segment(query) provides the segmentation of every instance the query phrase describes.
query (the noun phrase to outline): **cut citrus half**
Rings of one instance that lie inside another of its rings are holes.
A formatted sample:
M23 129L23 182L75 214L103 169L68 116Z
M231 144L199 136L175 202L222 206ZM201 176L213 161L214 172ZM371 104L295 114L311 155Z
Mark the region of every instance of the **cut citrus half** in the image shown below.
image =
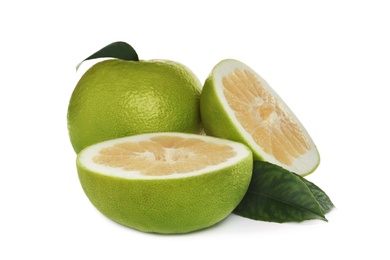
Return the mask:
M265 161L278 165L288 170L301 175L306 175L314 171L318 165L320 160L318 151L312 139L298 119L276 92L271 88L267 82L248 66L236 60L228 59L221 62L214 67L203 88L200 101L202 122L206 133L210 135L241 142L249 146L253 152L254 159Z
M146 232L169 233L184 233L208 227L220 221L230 214L239 203L245 194L251 179L253 163L252 152L243 144L223 139L200 135L177 133L153 133L139 135L106 141L88 147L81 151L77 157L77 167L81 184L87 196L95 207L102 213L111 219L124 225Z

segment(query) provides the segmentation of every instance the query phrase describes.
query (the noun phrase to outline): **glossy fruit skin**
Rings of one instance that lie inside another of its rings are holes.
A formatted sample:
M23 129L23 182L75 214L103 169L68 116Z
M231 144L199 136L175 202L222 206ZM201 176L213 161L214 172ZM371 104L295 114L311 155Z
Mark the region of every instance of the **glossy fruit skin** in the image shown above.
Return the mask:
M99 211L107 217L121 224L144 232L163 233L186 233L206 228L218 223L230 214L243 198L248 188L251 179L253 163L252 154L248 148L248 156L235 165L199 175L172 179L128 179L104 175L87 169L77 160L78 175L84 191L91 202Z
M187 68L181 64L171 61L164 60L142 61L127 61L115 59L100 62L92 66L81 78L74 89L69 103L67 119L69 136L73 147L76 153L86 147L95 143L120 137L144 133L162 132L200 133L200 122L199 99L202 86L197 77Z

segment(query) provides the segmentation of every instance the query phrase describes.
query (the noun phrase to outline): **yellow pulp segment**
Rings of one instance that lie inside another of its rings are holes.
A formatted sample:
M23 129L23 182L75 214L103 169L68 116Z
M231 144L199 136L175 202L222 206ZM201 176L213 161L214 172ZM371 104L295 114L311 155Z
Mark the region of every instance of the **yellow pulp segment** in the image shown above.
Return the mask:
M149 176L158 176L169 175L175 173L187 173L203 169L209 166L216 165L226 161L236 155L236 153L233 148L227 145L218 144L195 138L185 138L173 136L160 136L154 137L147 140L136 142L127 141L122 143L116 144L111 147L101 149L98 155L94 156L93 162L116 168L120 168L127 171L139 171L141 174Z
M222 81L224 88L223 92L228 103L234 112L236 117L246 131L251 135L254 140L265 152L274 156L276 160L286 165L291 165L294 158L298 158L310 149L310 144L300 126L281 105L275 97L269 92L255 75L249 71L237 69L225 77L223 77Z

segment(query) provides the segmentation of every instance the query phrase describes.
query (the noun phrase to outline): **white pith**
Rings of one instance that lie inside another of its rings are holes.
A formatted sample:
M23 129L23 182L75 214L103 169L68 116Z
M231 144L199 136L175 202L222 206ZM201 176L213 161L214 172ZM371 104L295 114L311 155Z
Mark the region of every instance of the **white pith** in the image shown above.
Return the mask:
M316 146L306 130L286 104L264 79L248 66L236 60L230 59L221 62L216 66L212 72L212 75L215 89L218 97L229 117L245 140L247 140L248 144L254 151L257 154L265 161L278 165L290 171L303 175L311 172L318 165L319 157ZM235 69L250 71L262 84L266 89L279 103L284 110L292 117L295 122L299 124L310 145L310 149L298 158L293 158L293 161L291 165L284 164L275 159L273 155L267 153L256 143L252 137L244 128L238 120L234 112L230 107L226 99L223 91L224 87L222 81L224 77L234 72Z
M93 145L81 151L78 157L79 163L85 168L93 172L105 175L128 179L165 179L182 178L204 174L235 165L236 164L251 155L250 150L245 146L239 143L217 138L202 135L175 133L153 133L151 134L145 134L121 138L107 141ZM137 142L147 140L155 136L177 136L185 138L191 137L192 138L197 138L202 140L219 144L229 145L236 152L236 156L233 157L222 163L204 168L200 170L187 173L174 173L169 175L157 176L149 176L141 174L139 171L129 171L96 163L93 161L93 157L97 155L101 149L109 147L119 143L128 141Z

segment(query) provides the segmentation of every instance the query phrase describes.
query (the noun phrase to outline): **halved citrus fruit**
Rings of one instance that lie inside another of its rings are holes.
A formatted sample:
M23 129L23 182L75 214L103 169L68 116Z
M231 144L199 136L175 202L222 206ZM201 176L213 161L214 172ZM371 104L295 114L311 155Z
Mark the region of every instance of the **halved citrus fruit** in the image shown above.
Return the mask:
M266 161L281 166L288 170L301 175L306 175L314 171L318 165L320 160L318 151L311 137L295 115L267 82L248 66L236 60L230 59L222 61L214 67L203 88L200 101L202 121L206 134L241 142L249 146L253 152L254 159Z
M169 233L184 233L208 227L215 224L228 216L239 203L245 194L251 180L253 163L252 152L244 145L240 143L208 136L180 133L154 133L131 136L107 141L90 146L82 150L77 157L77 167L80 181L87 196L95 207L107 217L121 224L146 232Z

